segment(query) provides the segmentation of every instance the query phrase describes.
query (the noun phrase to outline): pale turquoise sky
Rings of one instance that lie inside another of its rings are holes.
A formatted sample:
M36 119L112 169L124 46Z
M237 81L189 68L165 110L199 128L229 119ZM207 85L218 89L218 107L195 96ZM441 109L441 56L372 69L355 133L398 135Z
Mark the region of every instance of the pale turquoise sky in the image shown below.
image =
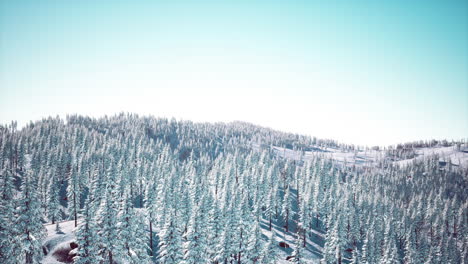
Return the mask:
M21 124L44 117L74 113L96 116L124 111L203 121L223 121L242 120L290 132L295 132L357 144L382 145L419 139L440 138L456 139L468 137L468 1L457 0L369 1L137 1L19 1L0 1L0 124L16 120Z

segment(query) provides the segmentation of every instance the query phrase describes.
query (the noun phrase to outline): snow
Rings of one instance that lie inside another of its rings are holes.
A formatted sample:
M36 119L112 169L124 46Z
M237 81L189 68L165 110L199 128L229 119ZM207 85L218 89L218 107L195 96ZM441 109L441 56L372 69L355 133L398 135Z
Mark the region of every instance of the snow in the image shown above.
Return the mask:
M56 224L46 224L45 226L47 230L48 235L46 239L44 240L43 245L47 250L47 254L42 261L43 264L64 263L57 260L54 254L58 249L62 249L66 247L69 247L69 243L75 240L75 231L74 220L69 221L65 221L60 223L61 232L56 232Z
M47 224L45 225L48 235L42 245L48 249L48 253L41 262L43 264L60 264L67 263L58 261L54 253L62 249L69 249L69 243L75 240L75 233L74 220L66 221L60 223L61 232L57 233L55 230L56 226L55 224ZM286 260L287 257L292 255L294 250L296 237L294 232L285 233L283 228L282 228L274 221L272 225L272 230L274 230L276 234L276 239L278 264L287 263L292 263ZM316 264L314 263L319 263L320 257L319 252L322 252L322 247L317 240L309 240L309 236L307 239L307 248L309 249L304 251L305 263ZM268 222L264 219L262 219L262 232L264 236L264 241L266 244L268 237L272 236L272 231L268 231ZM323 234L313 230L314 236L319 240L323 240ZM286 249L285 249L278 246L279 242L285 242L291 247ZM132 250L131 255L135 254Z
M315 156L319 155L319 156L331 159L335 161L339 164L345 164L352 165L350 164L361 165L371 165L384 154L383 152L372 150L346 151L338 149L330 148L317 148L313 151L305 151L303 156L301 158L301 153L302 152L275 146L274 145L273 150L278 156L289 159L296 160L311 160Z
M444 147L424 148L416 149L416 158L397 161L395 163L403 166L409 164L415 160L421 160L435 154L439 155L439 161L448 161L450 160L452 164L466 168L468 168L468 153L461 150L457 150L455 146L451 146L449 147Z
M292 255L295 247L295 241L296 237L294 230L290 229L290 232L286 233L282 227L278 225L277 221L273 220L272 227L272 231L268 231L268 222L266 219L262 219L261 225L262 227L262 232L264 236L264 243L271 236L273 231L276 233L275 242L277 246L277 264L286 263L292 263L286 260L287 257ZM304 250L304 259L305 263L315 264L320 262L321 255L317 255L322 251L322 246L320 246L316 240L312 241L307 237L307 241L306 246L308 250ZM313 230L315 238L319 239L323 239L323 235ZM290 247L288 248L283 248L279 247L279 242L286 242ZM295 228L292 223L291 228Z
M300 153L302 152L275 146L273 146L273 150L278 156L293 160L311 160L314 156L319 155L322 157L330 158L339 164L371 166L381 159L385 157L385 150L370 150L347 151L331 148L318 148L314 151L305 151L303 157ZM409 159L394 161L392 162L401 166L407 165L416 160L421 160L430 156L437 154L441 161L451 161L452 164L466 168L468 168L468 152L463 147L458 151L455 145L449 147L428 147L415 149L416 157Z
M372 166L377 162L385 157L385 150L369 150L347 151L330 148L317 148L312 151L307 151L303 153L289 149L274 146L273 150L278 156L294 160L311 160L314 156L318 155L329 158L342 165ZM74 220L66 221L60 223L61 232L57 232L55 224L49 224L45 225L48 235L43 244L47 250L47 254L42 261L43 264L65 263L59 261L54 254L58 251L64 251L69 250L70 242L75 241L75 233ZM451 161L452 164L468 168L468 152L464 148L458 149L454 146L449 147L441 147L423 148L415 149L416 157L408 159L393 161L392 162L401 166L406 166L416 160L422 160L435 154L439 155L440 161ZM291 223L290 232L285 233L283 228L278 221L273 221L272 228L276 232L275 243L277 246L277 263L280 264L292 263L285 258L292 255L294 250L296 237L294 223ZM307 236L306 244L307 250L304 251L305 262L310 264L319 263L324 241L324 234L312 229L312 236ZM262 219L262 232L265 243L272 234L268 229L268 223L266 219ZM285 242L291 247L283 248L279 247L279 242ZM137 209L141 214L145 214L145 209ZM136 254L132 251L132 256Z

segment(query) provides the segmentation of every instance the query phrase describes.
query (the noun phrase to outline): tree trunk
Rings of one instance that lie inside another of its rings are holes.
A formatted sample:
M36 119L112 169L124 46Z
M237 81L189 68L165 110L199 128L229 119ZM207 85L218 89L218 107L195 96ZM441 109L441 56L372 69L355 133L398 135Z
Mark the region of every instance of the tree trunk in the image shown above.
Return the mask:
M77 193L73 192L73 206L75 210L75 227L79 226L78 225L78 221L76 209L76 194Z
M303 246L305 249L306 245L306 232L304 228L303 233Z
M149 223L150 233L150 256L154 256L153 251L153 235L152 226L152 222L150 219Z
M238 259L238 264L241 264L241 258L242 244L243 234L243 230L241 229L240 237L239 248L238 256L237 261Z
M26 264L33 263L33 253L31 252L26 252L25 258L25 262ZM31 237L28 231L27 233L28 239L30 242L30 237Z
M74 206L74 221L75 219L74 224L76 228L77 226L77 215L76 200L76 194L77 193L73 192Z
M453 236L456 237L457 237L457 232L456 221L456 217L454 214L453 225Z
M433 240L433 231L432 218L431 220L430 228L430 232L431 244Z
M25 264L35 263L33 261L33 257L32 253L28 252L27 251L25 258Z

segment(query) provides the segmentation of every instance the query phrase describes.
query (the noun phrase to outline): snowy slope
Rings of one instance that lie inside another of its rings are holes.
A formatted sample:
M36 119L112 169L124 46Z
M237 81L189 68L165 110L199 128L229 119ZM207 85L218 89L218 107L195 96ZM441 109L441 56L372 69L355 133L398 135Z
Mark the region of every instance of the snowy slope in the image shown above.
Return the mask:
M74 220L70 221L65 221L60 223L60 228L61 232L56 232L56 224L46 224L45 226L47 230L48 235L43 244L43 248L46 248L47 254L42 261L43 264L64 263L70 263L68 262L63 262L59 261L60 257L59 255L65 251L69 251L70 247L69 243L75 240L75 231Z
M278 156L294 160L309 160L316 155L332 159L340 164L372 166L376 162L381 159L385 158L385 151L371 150L346 151L330 148L323 148L318 151L306 151L302 156L300 151L293 150L274 146L273 150ZM415 160L421 160L433 155L439 155L439 159L442 161L451 161L452 164L468 168L468 151L465 147L458 150L454 145L449 147L445 147L419 148L415 150L416 154L415 158L393 161L393 163L403 166L409 164Z
M43 225L47 228L48 237L44 240L43 245L47 250L47 254L43 259L41 263L44 264L54 264L71 263L66 261L60 261L60 257L66 252L70 251L70 242L74 241L76 228L74 226L74 221L65 221L60 223L61 232L56 232L55 228L56 228L55 224L49 224ZM285 233L283 228L281 228L274 220L273 223L272 228L276 234L276 246L281 242L286 242L291 248L284 249L278 246L277 249L278 264L285 263L292 263L285 259L292 254L294 250L295 235L294 232ZM320 240L323 240L323 234L316 232L313 236L317 239L313 241L307 238L307 246L308 250L305 250L306 263L314 264L319 262L322 248ZM272 235L272 232L268 230L268 222L263 219L262 222L262 231L265 242L267 242L268 238Z
M285 233L283 228L281 228L277 225L272 225L272 228L276 234L276 242L277 246L280 242L285 242L291 247L286 249L278 247L277 256L278 260L277 264L286 263L292 263L285 258L292 255L294 250L296 235L292 232ZM304 259L305 263L315 264L320 262L320 253L322 250L322 246L319 245L317 241L311 241L307 236L307 250L304 251ZM268 222L265 220L263 220L262 231L266 239L270 237L272 232L268 230ZM323 239L322 235L317 235L319 239Z
M435 154L439 155L439 159L442 161L448 161L450 160L452 164L457 165L468 168L468 151L465 152L463 148L461 150L457 150L455 146L449 147L443 147L425 148L421 148L416 150L417 157L411 159L396 161L395 163L402 165L406 165L416 159L423 159Z

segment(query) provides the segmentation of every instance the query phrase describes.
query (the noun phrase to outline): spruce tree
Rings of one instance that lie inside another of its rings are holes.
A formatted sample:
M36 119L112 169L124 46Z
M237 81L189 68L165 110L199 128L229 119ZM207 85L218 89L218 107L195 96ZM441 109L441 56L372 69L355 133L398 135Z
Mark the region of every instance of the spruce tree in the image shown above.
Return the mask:
M173 264L177 264L183 262L183 249L182 245L181 236L182 235L177 223L177 219L175 217L175 212L171 209L170 218L167 222L162 231L161 238L159 246L160 250L159 255L159 261L162 263Z
M32 168L31 167L31 157L27 155L22 185L21 186L21 196L19 203L17 218L15 222L18 230L18 237L21 250L20 253L20 259L23 259L25 263L29 264L32 263L38 263L42 257L42 241L46 235L45 229L41 222L42 222L42 214L40 208L40 203L38 199L37 188L37 181Z

